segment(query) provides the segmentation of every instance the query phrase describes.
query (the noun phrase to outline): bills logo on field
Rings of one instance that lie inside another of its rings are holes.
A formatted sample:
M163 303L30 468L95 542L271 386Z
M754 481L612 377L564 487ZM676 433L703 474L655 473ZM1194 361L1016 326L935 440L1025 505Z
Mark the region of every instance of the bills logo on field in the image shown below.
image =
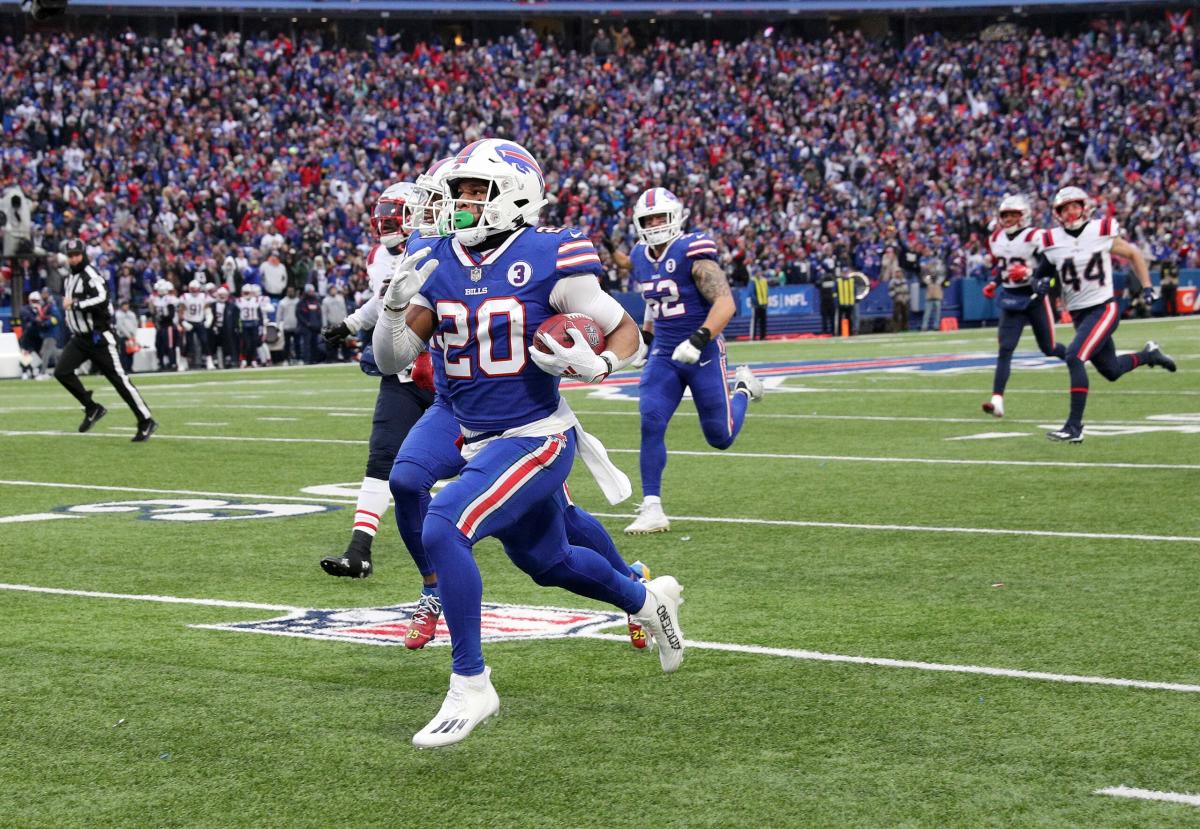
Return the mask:
M237 631L378 645L402 645L407 634L409 620L418 605L414 603L374 608L300 609L280 618L239 623L191 625L190 627L229 631ZM626 622L622 613L549 607L485 603L482 607L481 633L484 642L561 638L585 635L603 628ZM451 641L444 620L439 620L436 637L429 645L447 645Z

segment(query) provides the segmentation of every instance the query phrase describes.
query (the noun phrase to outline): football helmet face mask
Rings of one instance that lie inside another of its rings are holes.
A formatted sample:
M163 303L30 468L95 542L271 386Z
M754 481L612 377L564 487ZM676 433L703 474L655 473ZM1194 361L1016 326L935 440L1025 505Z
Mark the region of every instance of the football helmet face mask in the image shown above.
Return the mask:
M998 209L998 213L1000 224L1006 230L1023 229L1032 225L1032 208L1027 198L1022 195L1007 195L1001 202Z
M504 139L486 139L471 143L449 160L443 179L443 199L438 217L438 227L445 235L453 235L461 244L469 246L479 244L491 235L528 226L536 226L540 212L546 204L544 176L536 159L521 145ZM468 180L483 182L487 190L480 195L461 199L462 183Z
M1068 230L1076 230L1082 227L1089 221L1092 208L1090 199L1084 191L1077 187L1069 186L1058 191L1054 198L1052 205L1052 210L1057 220ZM1068 207L1071 205L1078 205L1078 210Z
M397 247L404 242L408 234L405 226L406 204L416 197L416 189L412 182L395 182L383 191L374 208L371 220L371 228L380 243L389 248Z
M406 204L404 223L406 231L419 231L424 235L436 235L437 223L444 193L444 175L449 169L452 158L438 160L423 174L417 178L414 187L414 196Z
M688 215L683 205L675 195L665 188L653 188L646 191L638 198L633 210L633 224L638 239L647 246L652 247L668 244L683 234L683 227ZM648 225L649 217L666 215L666 221L652 226Z
M229 292L226 288L222 286L217 288L216 293L216 297L218 300L223 302L228 300L229 296Z

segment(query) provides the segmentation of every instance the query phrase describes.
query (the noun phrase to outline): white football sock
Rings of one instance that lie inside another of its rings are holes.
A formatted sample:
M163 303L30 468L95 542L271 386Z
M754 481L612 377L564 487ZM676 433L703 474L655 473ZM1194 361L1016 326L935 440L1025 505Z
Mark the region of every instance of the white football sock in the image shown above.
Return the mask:
M388 481L370 477L364 477L356 505L356 509L354 517L354 530L360 530L372 536L377 533L382 516L386 513L390 497L390 491Z

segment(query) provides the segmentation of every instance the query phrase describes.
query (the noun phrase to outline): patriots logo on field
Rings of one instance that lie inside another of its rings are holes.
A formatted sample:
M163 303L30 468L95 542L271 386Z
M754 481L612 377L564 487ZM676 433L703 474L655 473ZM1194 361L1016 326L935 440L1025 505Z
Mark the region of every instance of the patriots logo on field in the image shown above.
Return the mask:
M540 183L544 186L544 180L542 172L536 161L522 148L513 144L503 144L496 147L496 153L503 161L521 172L533 172L539 179Z
M219 630L248 632L379 645L402 645L408 632L408 624L418 605L414 603L371 608L297 609L285 616L272 619L228 624L197 624L189 627ZM626 615L614 612L517 605L485 603L482 607L481 639L485 642L559 638L582 635L626 622ZM450 639L444 620L439 620L435 639L429 645L449 645Z

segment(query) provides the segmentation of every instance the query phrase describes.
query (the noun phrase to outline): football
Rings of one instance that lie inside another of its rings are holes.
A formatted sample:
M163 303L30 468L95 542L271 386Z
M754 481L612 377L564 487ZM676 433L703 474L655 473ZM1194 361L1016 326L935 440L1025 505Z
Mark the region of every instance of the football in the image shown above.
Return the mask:
M568 331L573 328L581 332L594 353L599 354L604 351L606 344L605 334L594 320L582 313L557 314L545 320L537 329L537 333L544 333L565 346L572 346L574 341ZM534 348L544 353L550 352L540 341L535 335L533 344Z

